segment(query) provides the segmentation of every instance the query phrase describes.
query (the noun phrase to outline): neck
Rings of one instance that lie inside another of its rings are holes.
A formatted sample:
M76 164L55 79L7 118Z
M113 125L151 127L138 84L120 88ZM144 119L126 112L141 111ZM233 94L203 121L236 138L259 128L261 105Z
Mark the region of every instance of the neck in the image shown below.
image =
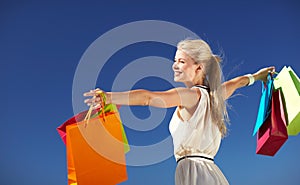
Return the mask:
M197 85L205 85L204 82L204 78L202 78L200 79L196 81L197 80L193 81L190 81L184 82L185 86L189 88L190 88Z

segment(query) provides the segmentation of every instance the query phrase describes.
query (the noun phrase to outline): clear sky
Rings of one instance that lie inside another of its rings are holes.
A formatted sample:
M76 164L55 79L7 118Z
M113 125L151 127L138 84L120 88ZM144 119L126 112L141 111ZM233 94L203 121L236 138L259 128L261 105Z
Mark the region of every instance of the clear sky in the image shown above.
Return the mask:
M22 184L35 185L66 185L67 181L65 147L55 128L74 115L74 101L82 102L83 98L72 101L72 95L76 94L73 88L75 74L83 55L94 41L104 34L119 26L136 21L150 20L165 21L177 24L195 33L210 44L214 53L224 55L223 69L225 80L236 76L254 72L262 67L274 65L278 71L285 65L290 65L300 75L299 52L300 34L300 4L297 0L237 1L167 1L118 1L112 0L107 2L99 1L13 1L0 1L0 66L1 92L0 167L0 185L18 185ZM229 112L231 121L229 136L224 139L215 160L231 184L236 185L250 185L281 184L296 185L300 184L299 172L300 168L300 136L290 137L274 158L255 154L256 138L252 133L256 119L261 90L261 84L257 82L252 86L241 89L229 101L231 108ZM143 88L154 90L164 90L172 87L172 82L165 76L172 75L171 66L175 51L175 46L158 42L139 42L119 49L106 61L98 61L105 64L98 76L96 86L108 90L113 89L113 85L120 83L116 87L124 90ZM131 107L133 118L128 118L128 108L122 106L120 110L130 145L146 146L167 141L163 150L153 150L145 155L127 154L128 162L140 164L154 156L167 156L166 159L154 158L161 162L148 165L128 166L128 180L121 185L173 185L176 163L173 157L168 155L172 150L172 145L169 141L168 121L174 109L165 110ZM126 88L127 76L116 77L120 74L129 74L128 79L142 72L146 77L136 76L135 82ZM101 52L110 52L108 48L119 43L117 39L111 39ZM165 33L160 26L150 29L155 31L156 36ZM147 33L146 29L136 33L136 38ZM128 36L132 32L124 32L124 37ZM181 34L182 40L187 35ZM132 74L129 69L135 69ZM149 60L143 58L151 56ZM171 29L170 34L174 34Z

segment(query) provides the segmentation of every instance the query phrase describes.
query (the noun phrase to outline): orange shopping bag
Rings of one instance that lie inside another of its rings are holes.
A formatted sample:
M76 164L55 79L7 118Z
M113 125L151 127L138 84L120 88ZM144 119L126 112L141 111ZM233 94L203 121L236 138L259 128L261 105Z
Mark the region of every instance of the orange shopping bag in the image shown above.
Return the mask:
M117 111L106 112L105 115L101 114L93 118L81 121L74 124L62 124L66 132L67 161L68 165L68 185L114 185L127 180L126 165L125 156L124 137L120 117ZM62 129L62 126L58 128Z

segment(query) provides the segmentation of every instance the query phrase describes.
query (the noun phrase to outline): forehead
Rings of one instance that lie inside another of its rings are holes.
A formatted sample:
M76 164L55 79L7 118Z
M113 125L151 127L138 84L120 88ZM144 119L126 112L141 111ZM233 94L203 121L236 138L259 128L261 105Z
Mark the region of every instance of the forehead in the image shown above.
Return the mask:
M188 55L184 52L181 50L177 49L175 56L175 59L180 59L178 58L189 60L190 60L192 59L188 56L190 55Z

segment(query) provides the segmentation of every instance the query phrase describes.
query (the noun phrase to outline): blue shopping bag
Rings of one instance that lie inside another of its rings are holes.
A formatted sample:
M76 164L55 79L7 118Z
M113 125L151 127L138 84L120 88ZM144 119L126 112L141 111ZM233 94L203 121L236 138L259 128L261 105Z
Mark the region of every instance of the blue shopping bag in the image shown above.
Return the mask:
M267 83L265 85L262 81L262 94L261 96L259 108L256 122L255 127L253 132L253 136L254 136L265 121L270 113L271 111L271 103L273 87L273 78L271 74L268 75Z

